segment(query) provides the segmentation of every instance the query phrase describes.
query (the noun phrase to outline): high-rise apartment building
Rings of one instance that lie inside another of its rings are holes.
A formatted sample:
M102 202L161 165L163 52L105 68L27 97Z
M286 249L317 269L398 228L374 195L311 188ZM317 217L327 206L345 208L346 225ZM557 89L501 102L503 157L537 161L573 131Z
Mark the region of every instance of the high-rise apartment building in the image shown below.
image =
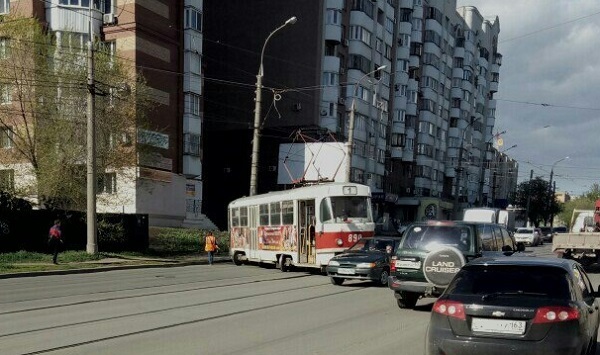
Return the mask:
M98 190L98 212L148 213L150 225L167 225L172 226L193 225L211 228L215 226L201 213L202 197L202 136L203 116L202 47L203 7L202 0L171 1L167 0L134 0L126 1L104 0L0 0L0 13L37 18L59 41L68 35L70 42L77 38L79 47L86 48L90 32L96 42L109 49L120 59L132 65L133 70L142 75L153 107L140 120L144 122L144 127L133 127L133 137L122 138L144 147L138 155L137 163L125 169L100 173L102 184ZM4 175L14 178L14 185L31 180L25 175L30 172L25 163L7 164L1 161L2 169L13 173Z
M496 119L494 95L497 91L502 55L498 52L499 20L487 21L475 7L456 8L456 0L293 0L229 1L205 0L204 62L206 86L205 211L220 227L225 228L226 206L229 201L248 193L255 94L254 85L262 54L264 71L262 99L258 193L287 188L277 184L280 143L299 142L298 128L305 141L347 141L349 137L349 118L354 111L353 145L350 174L350 180L369 185L372 189L377 215L405 222L429 218L439 219L456 218L459 210L470 205L493 205L494 190L483 182L493 179L493 131ZM297 22L275 33L266 45L265 39L291 16L297 16Z

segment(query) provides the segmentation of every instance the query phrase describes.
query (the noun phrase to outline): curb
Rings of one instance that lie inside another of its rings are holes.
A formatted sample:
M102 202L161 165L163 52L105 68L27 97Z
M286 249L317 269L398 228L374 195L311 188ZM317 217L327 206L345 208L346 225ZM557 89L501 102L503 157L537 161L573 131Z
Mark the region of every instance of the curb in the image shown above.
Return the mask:
M0 279L5 279L29 277L76 274L84 274L120 270L126 270L148 268L167 268L188 266L197 265L208 265L208 260L197 260L193 261L184 261L180 262L176 261L168 262L162 261L159 263L153 263L137 265L124 265L102 266L91 268L84 268L61 270L36 271L32 272L23 272L0 274ZM213 263L222 263L231 262L231 258L215 258Z

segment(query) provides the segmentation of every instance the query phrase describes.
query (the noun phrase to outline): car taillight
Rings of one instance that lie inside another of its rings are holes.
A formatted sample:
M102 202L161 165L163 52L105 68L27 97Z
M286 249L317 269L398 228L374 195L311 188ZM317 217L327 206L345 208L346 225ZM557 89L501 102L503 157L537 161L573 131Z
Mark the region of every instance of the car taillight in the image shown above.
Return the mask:
M396 264L397 256L393 256L391 257L390 266L390 272L395 272L396 270Z
M447 300L439 300L434 303L433 310L435 312L447 316L459 319L464 320L466 319L464 307L463 303L455 301Z
M579 319L579 311L575 308L571 307L557 306L552 306L550 307L541 307L537 309L536 314L533 320L533 324L549 323L553 323Z

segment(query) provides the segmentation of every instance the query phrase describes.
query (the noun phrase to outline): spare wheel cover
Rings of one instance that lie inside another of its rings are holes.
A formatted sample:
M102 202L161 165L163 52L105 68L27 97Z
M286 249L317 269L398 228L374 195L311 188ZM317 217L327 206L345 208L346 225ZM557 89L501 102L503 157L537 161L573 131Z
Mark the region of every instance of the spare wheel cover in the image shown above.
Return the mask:
M428 282L439 287L446 287L459 270L466 263L465 258L461 251L454 247L444 246L437 249L432 250L426 257L423 264L423 269L424 275Z

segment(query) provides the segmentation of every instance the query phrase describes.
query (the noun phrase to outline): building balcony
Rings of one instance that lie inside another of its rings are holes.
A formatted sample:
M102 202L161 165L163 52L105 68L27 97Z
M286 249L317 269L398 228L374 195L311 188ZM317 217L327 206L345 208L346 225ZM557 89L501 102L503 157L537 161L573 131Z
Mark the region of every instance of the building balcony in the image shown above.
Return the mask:
M489 83L489 91L493 93L498 92L498 82L495 82L493 81Z

